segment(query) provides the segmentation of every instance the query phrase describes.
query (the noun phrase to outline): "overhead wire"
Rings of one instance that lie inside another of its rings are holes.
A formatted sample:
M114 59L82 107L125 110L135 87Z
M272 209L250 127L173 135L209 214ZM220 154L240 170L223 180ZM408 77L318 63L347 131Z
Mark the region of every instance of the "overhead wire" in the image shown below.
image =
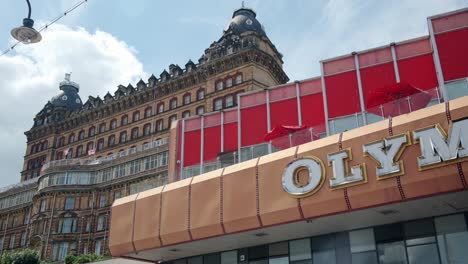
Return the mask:
M82 0L76 4L63 12L63 13L58 16L49 22L47 23L38 30L36 31L40 32L44 31L46 29L73 11L80 6L89 1L87 0ZM1 57L6 54L13 50L18 45L22 43L20 41L16 41L13 45L3 51L0 55L0 57Z

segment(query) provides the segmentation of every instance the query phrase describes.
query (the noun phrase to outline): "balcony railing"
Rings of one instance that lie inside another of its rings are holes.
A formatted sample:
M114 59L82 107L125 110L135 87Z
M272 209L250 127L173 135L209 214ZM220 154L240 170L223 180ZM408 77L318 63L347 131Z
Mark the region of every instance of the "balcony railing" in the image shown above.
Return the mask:
M125 157L131 155L137 154L143 151L148 151L146 150L158 148L168 143L168 138L164 138L155 141L131 148L127 150L121 151L105 157L99 158L86 158L70 159L66 159L51 161L43 165L41 172L52 168L58 167L71 166L77 166L96 165L103 164L119 158Z
M337 134L343 132L369 124L400 115L412 112L442 102L442 97L438 88L429 90L396 100L368 109L363 113L358 113L329 120L329 135ZM207 161L202 164L184 167L181 172L180 178L184 179L217 169L262 156L278 151L303 144L326 136L325 123L293 133L283 137L277 138L271 141L249 146L241 147L240 154L236 151L229 153L233 157L222 162L219 158L217 160ZM463 96L468 95L468 79L465 78L457 81L445 84L450 99L454 99Z

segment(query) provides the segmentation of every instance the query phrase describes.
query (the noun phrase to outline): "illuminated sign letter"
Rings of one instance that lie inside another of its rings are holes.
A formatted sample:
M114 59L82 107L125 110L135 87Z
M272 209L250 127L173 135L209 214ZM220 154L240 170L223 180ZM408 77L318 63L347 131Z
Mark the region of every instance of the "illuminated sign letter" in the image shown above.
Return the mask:
M418 159L418 164L420 168L433 165L445 161L452 161L458 158L468 157L468 119L458 121L454 122L449 131L449 135L447 136L444 130L439 125L435 125L430 127L414 131L413 136L416 141L420 143L421 153L422 154Z
M330 187L333 189L345 187L351 184L355 184L361 182L366 182L367 179L362 165L353 166L350 170L349 174L348 162L353 159L349 148L335 153L328 154L328 159L329 163L333 170L333 178L330 179Z
M399 175L404 174L403 161L396 162L400 156L404 149L409 143L409 139L407 134L404 134L364 145L363 148L364 153L369 155L372 158L379 164L376 170L376 174L378 178L382 178L390 176Z
M295 196L301 197L313 194L314 193L319 190L323 183L325 178L323 164L321 160L317 158L313 157L304 158L298 159L288 164L282 175L282 181L283 189L288 193Z

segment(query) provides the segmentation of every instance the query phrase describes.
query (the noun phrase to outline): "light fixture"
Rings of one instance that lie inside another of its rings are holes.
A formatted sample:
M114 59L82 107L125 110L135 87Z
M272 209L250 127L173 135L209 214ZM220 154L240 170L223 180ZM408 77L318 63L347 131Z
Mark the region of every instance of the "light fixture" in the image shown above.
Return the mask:
M41 41L42 38L40 33L33 28L34 22L30 17L31 17L31 6L29 0L26 0L26 1L28 5L28 17L23 19L23 26L17 27L11 30L11 33L12 37L21 42L25 44L37 43L37 42Z

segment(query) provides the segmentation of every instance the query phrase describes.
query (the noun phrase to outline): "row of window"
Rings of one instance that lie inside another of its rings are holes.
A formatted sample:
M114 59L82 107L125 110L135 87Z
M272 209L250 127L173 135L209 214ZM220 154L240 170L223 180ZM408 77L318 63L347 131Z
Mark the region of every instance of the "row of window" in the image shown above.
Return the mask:
M1 230L5 230L10 227L14 227L13 228L21 225L25 225L29 224L30 217L29 212L25 212L25 213L21 220L20 221L20 217L17 215L16 215L12 217L11 226L9 226L8 219L9 218L5 216L2 220Z
M36 190L29 190L22 192L18 192L12 195L0 198L0 209L10 208L11 207L31 202Z
M213 100L213 111L218 111L225 108L229 108L237 105L237 95L244 92L245 91L241 90L234 93L230 94L223 96L225 97L220 97Z
M75 242L55 242L54 244L53 242L52 256L52 260L55 261L61 261L65 260L65 257L71 252L76 250L77 248L77 243ZM102 240L96 240L95 243L94 254L99 255L101 255L101 249L104 244ZM86 244L83 248L83 254L88 254L88 247Z
M62 172L50 174L43 177L40 180L38 189L40 190L46 187L60 185L86 185L102 183L113 179L135 174L140 172L157 168L168 165L168 152L164 151L157 154L152 155L107 168L95 171L71 172Z
M169 264L233 264L244 263L267 264L287 264L291 263L304 264L321 263L334 264L338 263L367 264L425 264L429 263L438 264L465 263L468 258L467 243L468 245L468 234L466 216L462 214L453 215L419 220L404 223L400 223L352 231L319 236L258 246L188 258L169 262Z
M242 75L243 74L239 73L234 76L229 76L225 79L223 80L219 80L215 82L215 87L216 91L220 91L226 88L229 88L235 85L241 84L243 80Z
M8 247L10 249L14 249L15 247L15 242L16 234L12 234L9 238ZM18 246L24 247L26 244L27 235L26 237L26 231L22 231L21 234L20 245ZM0 237L0 251L4 249L4 243L6 240L6 238L4 242L4 237Z
M33 145L32 146L30 152L32 154L39 152L40 152L47 149L48 147L48 141L46 140L41 142L40 142Z

